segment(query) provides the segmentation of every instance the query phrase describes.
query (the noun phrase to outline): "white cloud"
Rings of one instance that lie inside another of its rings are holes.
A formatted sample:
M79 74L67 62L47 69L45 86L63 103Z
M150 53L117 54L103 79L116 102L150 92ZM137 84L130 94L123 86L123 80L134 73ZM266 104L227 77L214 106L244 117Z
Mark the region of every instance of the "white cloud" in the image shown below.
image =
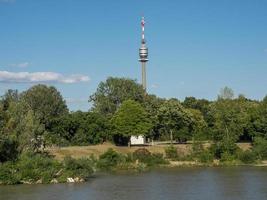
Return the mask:
M83 82L87 82L90 80L88 76L77 74L66 76L59 73L51 72L32 72L34 73L26 72L16 72L0 71L0 82L11 83L34 83L43 82L62 83L72 83Z
M23 62L21 63L11 64L8 66L14 67L25 68L29 66L31 64L28 62Z

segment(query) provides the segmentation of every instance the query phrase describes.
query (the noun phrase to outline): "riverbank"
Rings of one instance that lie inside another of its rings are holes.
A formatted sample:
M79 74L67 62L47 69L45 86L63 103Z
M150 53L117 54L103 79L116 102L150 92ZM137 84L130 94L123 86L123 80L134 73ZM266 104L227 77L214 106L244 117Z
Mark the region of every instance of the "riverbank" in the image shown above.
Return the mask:
M253 200L266 199L267 193L266 187L267 181L267 170L257 167L178 167L180 168L162 169L154 169L144 173L131 173L127 172L117 173L100 173L91 178L87 182L80 184L51 184L4 186L0 186L0 199L7 200L48 200L68 200L73 199L77 200L92 199L111 200L109 199L132 200L140 199L153 200L159 200L166 199L170 200L181 199L195 199L204 200L208 199L217 200L223 200L227 199L236 200Z
M203 163L196 161L176 161L168 159L164 159L157 157L145 163L138 160L133 161L129 160L119 160L116 164L111 160L105 158L101 160L93 160L88 158L78 159L72 159L68 157L61 162L57 162L55 165L47 164L47 161L44 162L39 160L36 168L36 159L32 160L35 166L26 166L22 167L14 163L8 163L5 168L0 166L0 185L11 185L24 184L28 185L37 184L47 184L70 183L77 183L86 182L99 173L102 174L110 173L115 174L138 174L157 169L199 168L200 167L210 168L241 167L267 167L267 161L263 161L251 164L245 164L240 162L222 163L218 160L208 163Z
M0 164L0 184L18 184L67 183L84 182L96 173L101 172L119 172L123 171L127 173L148 171L152 168L202 167L235 166L252 166L267 167L267 161L256 159L252 153L250 144L246 143L242 143L238 144L239 149L235 156L223 156L220 160L215 159L207 143L197 144L157 145L153 146L135 147L119 147L108 143L101 145L78 147L51 148L42 153L26 153L21 155L17 161L9 162Z

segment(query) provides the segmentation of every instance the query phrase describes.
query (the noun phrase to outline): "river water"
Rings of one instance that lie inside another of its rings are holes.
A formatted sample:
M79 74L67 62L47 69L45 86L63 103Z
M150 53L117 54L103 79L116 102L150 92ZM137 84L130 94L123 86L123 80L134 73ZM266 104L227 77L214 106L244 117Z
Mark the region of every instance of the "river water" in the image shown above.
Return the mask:
M190 168L168 169L154 170L149 172L137 174L106 174L98 175L85 183L72 184L28 185L4 186L0 186L0 199L5 200L88 200L142 200L140 199L153 200L166 199L170 200L174 199L181 200L267 200L267 168L261 167L229 167L225 168Z

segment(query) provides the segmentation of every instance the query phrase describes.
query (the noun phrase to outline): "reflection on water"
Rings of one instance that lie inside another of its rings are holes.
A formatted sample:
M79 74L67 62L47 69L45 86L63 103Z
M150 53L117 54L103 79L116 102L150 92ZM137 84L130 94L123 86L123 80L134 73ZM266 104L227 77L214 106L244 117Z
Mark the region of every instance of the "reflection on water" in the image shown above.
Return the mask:
M6 186L0 186L0 199L7 200L19 199L20 200L69 200L73 199L78 200L92 199L97 200L129 200L142 199L151 200L168 199L191 200L242 200L260 200L267 199L267 168L245 167L231 167L227 168L191 168L171 169L157 170L141 174L119 175L100 175L86 183L72 184L40 185L28 185Z

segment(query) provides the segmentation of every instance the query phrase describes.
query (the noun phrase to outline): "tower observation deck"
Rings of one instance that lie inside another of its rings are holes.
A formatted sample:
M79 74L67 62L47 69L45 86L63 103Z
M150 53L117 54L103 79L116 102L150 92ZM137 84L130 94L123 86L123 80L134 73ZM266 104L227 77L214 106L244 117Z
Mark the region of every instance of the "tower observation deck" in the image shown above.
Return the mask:
M141 47L139 49L139 61L141 62L142 70L142 85L145 91L146 91L147 86L146 79L146 63L148 60L148 48L146 46L145 35L144 30L145 32L145 21L144 17L142 17L141 24L142 32Z

